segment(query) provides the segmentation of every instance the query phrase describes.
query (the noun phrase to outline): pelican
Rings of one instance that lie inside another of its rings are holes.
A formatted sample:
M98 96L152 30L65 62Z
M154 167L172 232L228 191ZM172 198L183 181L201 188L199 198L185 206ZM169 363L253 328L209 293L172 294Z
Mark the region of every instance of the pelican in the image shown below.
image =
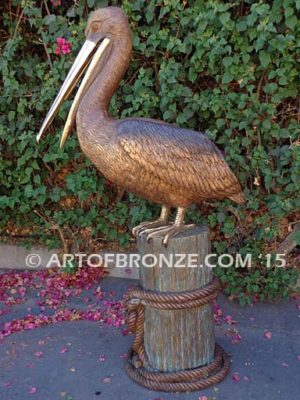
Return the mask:
M244 203L245 199L237 178L230 169L221 152L211 140L203 133L181 128L163 121L145 118L112 119L108 112L109 103L128 67L131 58L132 48L131 34L127 17L119 7L107 7L92 12L88 20L85 32L86 39L45 119L37 136L37 142L49 126L58 112L61 105L68 97L82 76L86 72L82 80L71 107L62 135L60 144L62 148L76 121L77 133L81 148L86 155L107 179L126 190L162 206L161 214L158 220L142 223L133 229L133 235L147 234L147 241L155 236L161 236L164 246L168 244L169 238L194 226L185 224L184 219L186 210L189 206L210 199L230 199L239 204ZM178 209L173 223L168 222L171 208Z

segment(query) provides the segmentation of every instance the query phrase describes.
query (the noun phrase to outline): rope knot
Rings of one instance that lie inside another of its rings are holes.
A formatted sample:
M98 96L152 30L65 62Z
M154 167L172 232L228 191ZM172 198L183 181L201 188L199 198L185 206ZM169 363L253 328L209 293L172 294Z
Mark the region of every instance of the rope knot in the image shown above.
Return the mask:
M175 372L166 372L152 371L149 367L148 359L144 345L144 325L145 307L153 308L163 310L179 310L199 307L211 303L217 296L220 289L220 282L215 278L208 284L200 288L189 291L181 292L158 292L137 288L130 290L126 296L125 302L128 312L128 327L131 332L135 334L133 345L129 352L128 360L125 367L128 374L133 380L150 389L165 391L185 392L202 389L210 385L217 383L227 375L230 363L229 358L221 347L216 344L215 353L215 357L211 364L190 370L186 370Z

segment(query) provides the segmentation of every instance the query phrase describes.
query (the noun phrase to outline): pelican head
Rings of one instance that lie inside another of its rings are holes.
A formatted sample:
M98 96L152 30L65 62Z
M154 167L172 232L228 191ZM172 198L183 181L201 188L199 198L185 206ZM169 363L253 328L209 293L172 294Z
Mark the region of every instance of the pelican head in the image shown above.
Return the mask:
M122 34L122 28L128 25L127 17L120 7L107 7L92 12L88 20L85 32L86 39L73 64L59 92L46 116L44 121L37 136L37 142L39 142L40 138L50 125L57 114L62 104L70 95L85 71L86 73L76 94L66 122L59 146L62 148L74 124L76 115L80 101L103 67L109 55L113 37Z

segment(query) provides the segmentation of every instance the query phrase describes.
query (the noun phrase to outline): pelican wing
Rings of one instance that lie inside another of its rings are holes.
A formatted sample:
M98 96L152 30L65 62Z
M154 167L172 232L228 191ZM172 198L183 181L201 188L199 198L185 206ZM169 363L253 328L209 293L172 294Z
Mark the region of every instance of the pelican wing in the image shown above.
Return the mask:
M229 197L241 191L239 182L226 163L220 150L203 133L181 128L159 121L144 119L125 119L118 124L117 137L118 144L135 163L137 168L146 170L161 180L175 186L179 185L192 193L194 198L220 198Z

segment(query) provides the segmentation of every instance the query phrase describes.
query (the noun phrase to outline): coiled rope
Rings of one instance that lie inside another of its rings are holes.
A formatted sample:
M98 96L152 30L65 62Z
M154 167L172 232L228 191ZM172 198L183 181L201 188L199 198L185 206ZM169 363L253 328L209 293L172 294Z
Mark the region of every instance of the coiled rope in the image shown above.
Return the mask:
M196 368L174 372L167 372L153 371L149 365L147 356L144 345L144 321L145 307L149 307L164 310L176 310L192 308L202 306L211 302L216 298L220 288L220 282L215 278L212 282L198 289L182 292L164 293L134 288L127 294L126 303L129 315L128 322L128 326L130 331L135 334L133 345L129 352L125 367L126 372L132 380L148 389L169 392L188 392L202 389L220 382L227 376L230 366L230 361L228 356L221 346L216 343L214 358L210 364Z

